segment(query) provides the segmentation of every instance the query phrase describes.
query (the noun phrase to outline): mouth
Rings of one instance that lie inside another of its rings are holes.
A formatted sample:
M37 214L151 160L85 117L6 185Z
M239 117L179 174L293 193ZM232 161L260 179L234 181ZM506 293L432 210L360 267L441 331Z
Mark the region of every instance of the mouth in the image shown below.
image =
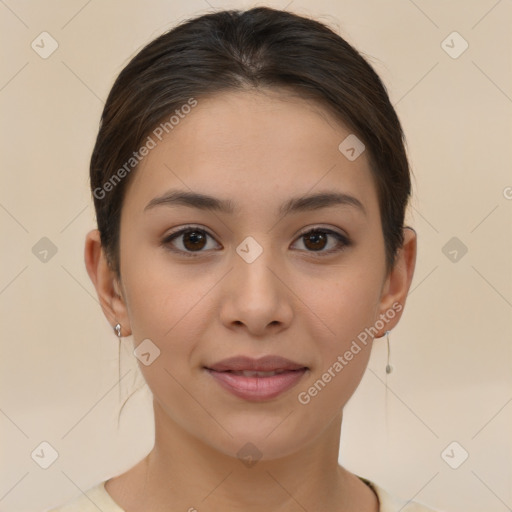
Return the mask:
M294 369L278 369L270 371L240 370L223 370L221 371L205 367L204 368L223 389L240 398L250 401L259 402L273 399L295 386L307 372L309 368L305 367Z
M259 358L255 358L244 355L240 355L227 358L204 367L208 369L220 372L226 371L237 372L260 372L264 373L273 372L299 370L307 367L302 364L278 355L267 355Z
M272 377L284 373L294 371L299 371L303 369L308 369L304 367L300 369L295 370L281 369L270 371L263 371L243 370L239 371L231 370L224 370L219 373L228 373L245 377ZM206 369L213 371L218 371L207 367Z

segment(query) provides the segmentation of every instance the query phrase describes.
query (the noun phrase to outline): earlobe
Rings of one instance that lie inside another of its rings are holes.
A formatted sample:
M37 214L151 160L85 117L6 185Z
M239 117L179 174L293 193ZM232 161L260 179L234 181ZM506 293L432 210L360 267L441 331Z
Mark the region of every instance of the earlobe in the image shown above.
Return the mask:
M383 315L393 310L393 315L384 329L377 338L384 336L385 331L389 331L395 327L399 321L402 314L413 277L416 263L417 245L417 238L416 231L412 228L407 226L403 228L404 239L402 247L398 251L394 267L389 274L386 281L381 298L380 309L380 314Z
M84 254L84 258L87 271L91 280L95 286L99 301L103 311L112 328L119 322L123 327L124 331L129 330L130 323L125 302L119 290L119 285L115 273L109 266L103 249L101 243L99 231L96 229L89 232L86 236Z

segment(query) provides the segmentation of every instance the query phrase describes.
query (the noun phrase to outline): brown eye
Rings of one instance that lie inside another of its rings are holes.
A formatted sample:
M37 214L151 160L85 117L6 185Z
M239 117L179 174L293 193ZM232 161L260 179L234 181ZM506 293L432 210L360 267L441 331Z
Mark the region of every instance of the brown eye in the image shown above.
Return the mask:
M183 234L183 244L187 250L199 250L203 248L206 244L206 237L203 232L196 230L188 231Z
M173 233L163 240L162 244L172 251L185 256L197 257L208 250L208 238L215 239L208 232L198 227L190 226ZM327 229L315 228L301 234L297 240L303 240L304 251L319 257L342 251L347 247L351 245L351 241L345 236L340 233ZM331 248L327 249L330 241L334 241Z
M350 240L345 236L340 233L328 229L314 228L300 235L299 240L304 240L303 244L306 248L306 252L312 253L316 253L320 256L342 251L351 244ZM324 250L328 245L331 238L335 240L334 246L329 249Z
M326 244L328 237L324 232L313 231L303 236L306 241L305 246L313 250L320 250L324 248Z
M163 245L168 247L171 250L185 255L194 257L205 251L208 244L208 238L214 239L211 235L204 230L197 227L187 227L171 234L162 241Z

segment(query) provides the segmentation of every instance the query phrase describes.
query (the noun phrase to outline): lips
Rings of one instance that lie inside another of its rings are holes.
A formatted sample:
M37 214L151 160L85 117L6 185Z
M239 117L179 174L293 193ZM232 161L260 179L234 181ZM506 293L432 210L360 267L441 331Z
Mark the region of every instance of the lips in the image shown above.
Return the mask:
M253 372L268 372L293 371L308 368L304 365L280 356L274 355L270 355L256 359L245 356L237 356L225 359L206 367L208 369L220 372L224 372L228 371L235 372L242 372L246 371Z
M208 372L221 387L238 397L246 400L258 402L275 398L285 391L295 386L302 378L309 368L301 364L279 356L266 356L259 359L255 359L244 356L238 356L223 360L205 368Z
M290 371L296 371L292 370L278 369L280 370L268 371L251 371L249 370L237 371L229 370L222 373L230 373L234 375L242 376L247 377L270 377L284 373Z

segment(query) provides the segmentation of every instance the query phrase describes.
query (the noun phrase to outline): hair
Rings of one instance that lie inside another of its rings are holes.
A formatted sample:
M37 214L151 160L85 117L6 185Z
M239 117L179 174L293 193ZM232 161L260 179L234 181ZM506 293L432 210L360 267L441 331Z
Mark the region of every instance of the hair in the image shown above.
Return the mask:
M120 279L120 260L119 245L121 210L128 185L137 167L138 153L150 133L156 129L164 120L201 98L219 93L240 90L287 89L306 99L317 101L364 143L377 191L385 248L387 271L394 267L397 252L403 243L404 216L411 191L410 173L402 127L381 80L369 63L345 40L321 22L288 12L265 7L258 7L246 11L228 10L205 14L185 21L150 42L131 59L116 79L106 101L90 163L90 180L101 243L110 267Z

